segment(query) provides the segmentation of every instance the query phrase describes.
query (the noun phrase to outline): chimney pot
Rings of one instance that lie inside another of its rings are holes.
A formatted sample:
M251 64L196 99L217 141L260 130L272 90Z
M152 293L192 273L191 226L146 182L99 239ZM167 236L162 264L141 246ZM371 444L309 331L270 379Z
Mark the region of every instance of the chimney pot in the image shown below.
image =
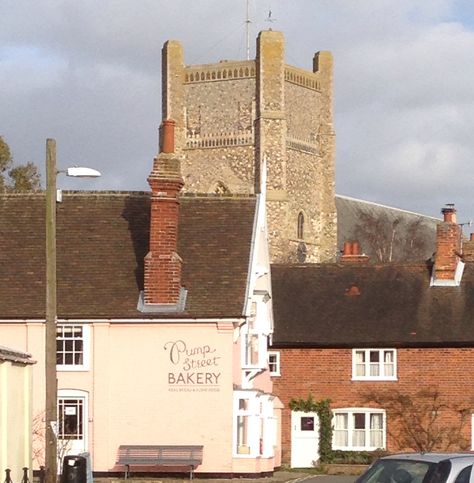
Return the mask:
M347 256L351 254L352 252L352 243L353 242L347 241L344 242L343 251L343 256Z
M360 245L358 241L353 241L352 244L352 255L360 255Z
M367 263L369 259L368 256L361 254L360 242L356 241L344 241L343 253L340 259L341 262L346 263L352 263L356 264Z
M162 122L161 131L161 147L160 151L164 153L174 153L175 147L174 148L175 125L176 125L175 121L171 119L167 119Z
M449 205L441 210L442 214L443 214L444 222L452 223L456 223L456 210L453 205Z

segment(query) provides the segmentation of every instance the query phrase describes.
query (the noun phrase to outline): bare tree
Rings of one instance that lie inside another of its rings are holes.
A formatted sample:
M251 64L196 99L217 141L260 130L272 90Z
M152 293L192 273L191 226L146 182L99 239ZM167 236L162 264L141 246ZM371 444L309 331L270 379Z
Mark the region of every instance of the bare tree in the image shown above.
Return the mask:
M465 450L469 448L469 442L464 435L463 431L471 411L470 405L463 406L442 398L438 389L421 389L412 395L395 390L375 391L366 392L363 397L365 403L375 403L386 410L388 422L387 427L387 433L398 445L397 450L412 450L422 452L427 452L435 450L440 451Z
M358 222L355 226L354 234L366 251L379 262L385 262L418 260L422 258L427 249L427 242L426 235L423 231L422 223L421 219L406 220L401 217L390 218L384 213L377 215L361 212L359 216Z
M45 465L45 455L44 451L45 439L45 411L40 412L33 418L32 425L32 457L33 463L37 465L38 468ZM58 463L57 467L59 471L62 469L62 461L64 456L68 455L71 449L71 441L69 440L57 438L57 453Z

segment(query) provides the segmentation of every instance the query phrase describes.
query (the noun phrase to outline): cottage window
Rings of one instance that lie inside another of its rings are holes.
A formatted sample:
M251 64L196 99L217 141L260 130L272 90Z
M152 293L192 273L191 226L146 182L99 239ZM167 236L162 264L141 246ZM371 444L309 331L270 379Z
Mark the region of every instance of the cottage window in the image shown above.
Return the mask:
M252 415L250 411L250 404L249 399L245 398L238 398L237 425L237 454L249 454L250 450L249 431L249 423Z
M264 300L262 299L257 302L253 302L251 306L251 312L247 322L242 328L243 367L249 369L265 369L267 364L267 338L263 332L265 323L268 316L268 309Z
M339 409L333 411L333 422L334 426L333 441L333 449L341 450L360 451L383 449L385 448L386 434L386 424L385 411L378 409L355 408L349 409Z
M396 349L354 349L352 357L353 363L353 374L352 378L355 380L396 380Z
M83 416L84 410L83 406L84 402L83 398L59 398L58 402L59 426L58 439L65 440L82 440L84 437L84 421Z
M280 352L270 351L268 353L268 366L270 374L270 375L275 376L280 376Z
M276 444L277 432L277 426L274 414L272 399L267 395L262 395L254 391L235 391L234 396L234 456L255 458L260 456L269 457L274 456L274 448Z
M78 454L87 450L88 444L88 393L82 390L68 389L58 389L58 396L58 457L62 457L68 454Z
M57 335L56 339L57 355L57 366L58 370L88 370L89 366L89 326L85 325L66 324L57 326Z

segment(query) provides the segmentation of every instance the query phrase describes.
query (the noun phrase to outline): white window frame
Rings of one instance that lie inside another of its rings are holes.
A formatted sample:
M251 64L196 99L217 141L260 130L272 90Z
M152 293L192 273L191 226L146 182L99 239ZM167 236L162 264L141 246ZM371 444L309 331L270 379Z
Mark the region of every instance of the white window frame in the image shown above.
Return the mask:
M272 376L279 376L281 375L280 366L280 352L278 351L269 351L267 352L268 364L269 374ZM273 362L270 361L271 356L275 358L275 361ZM276 367L272 371L272 365Z
M377 380L381 381L394 380L394 381L398 380L397 375L397 350L393 348L369 348L365 349L357 348L352 350L352 380L370 380L372 381ZM393 375L385 375L385 367L384 356L386 352L391 352L393 356ZM379 360L377 364L378 370L378 375L371 375L370 352L378 352L379 356ZM357 362L357 353L364 353L364 375L359 375L357 370L360 363Z
M386 414L385 410L377 408L339 408L333 410L333 434L332 449L336 450L351 451L372 451L378 449L386 449ZM374 414L382 414L382 446L370 446L370 416ZM354 420L353 415L357 413L361 413L365 414L365 438L366 444L357 446L352 444L354 432ZM336 432L339 428L336 428L336 414L347 414L347 446L336 444Z
M246 323L241 328L241 337L242 341L241 346L241 360L243 369L257 369L262 370L266 369L268 363L267 358L268 336L265 332L267 324L268 310L267 300L262 295L253 299L252 304L252 311ZM257 359L254 363L249 360L250 346L252 340L254 341L257 354Z
M270 395L260 394L255 391L234 391L233 444L233 457L240 458L274 457L274 450L276 446L277 438L277 425L276 418L274 414L273 400ZM238 432L240 431L238 424L239 417L247 417L245 445L238 446L239 442ZM247 408L240 408L239 404L240 400L247 400Z
M58 406L58 418L60 418L59 401L71 399L72 400L82 400L82 437L76 440L72 439L61 439L59 434L58 437L58 444L62 447L63 457L71 451L75 453L74 442L77 441L81 441L81 445L84 449L88 449L89 429L89 394L87 391L76 389L58 389L57 408Z
M88 324L78 323L58 323L57 326L58 328L63 327L81 327L82 331L82 339L83 343L82 350L83 355L82 360L82 364L57 364L56 367L58 371L63 371L67 372L76 371L90 371L90 346L91 342L90 335L90 327Z

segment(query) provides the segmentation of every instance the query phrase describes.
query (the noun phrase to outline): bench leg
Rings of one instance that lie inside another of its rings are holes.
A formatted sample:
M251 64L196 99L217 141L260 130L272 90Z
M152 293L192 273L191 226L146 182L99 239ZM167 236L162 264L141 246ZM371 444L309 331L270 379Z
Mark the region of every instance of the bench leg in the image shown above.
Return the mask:
M131 465L127 464L125 466L125 479L129 479L128 478L130 474L130 466Z
M190 467L190 481L194 480L193 479L193 475L194 467L192 464Z

